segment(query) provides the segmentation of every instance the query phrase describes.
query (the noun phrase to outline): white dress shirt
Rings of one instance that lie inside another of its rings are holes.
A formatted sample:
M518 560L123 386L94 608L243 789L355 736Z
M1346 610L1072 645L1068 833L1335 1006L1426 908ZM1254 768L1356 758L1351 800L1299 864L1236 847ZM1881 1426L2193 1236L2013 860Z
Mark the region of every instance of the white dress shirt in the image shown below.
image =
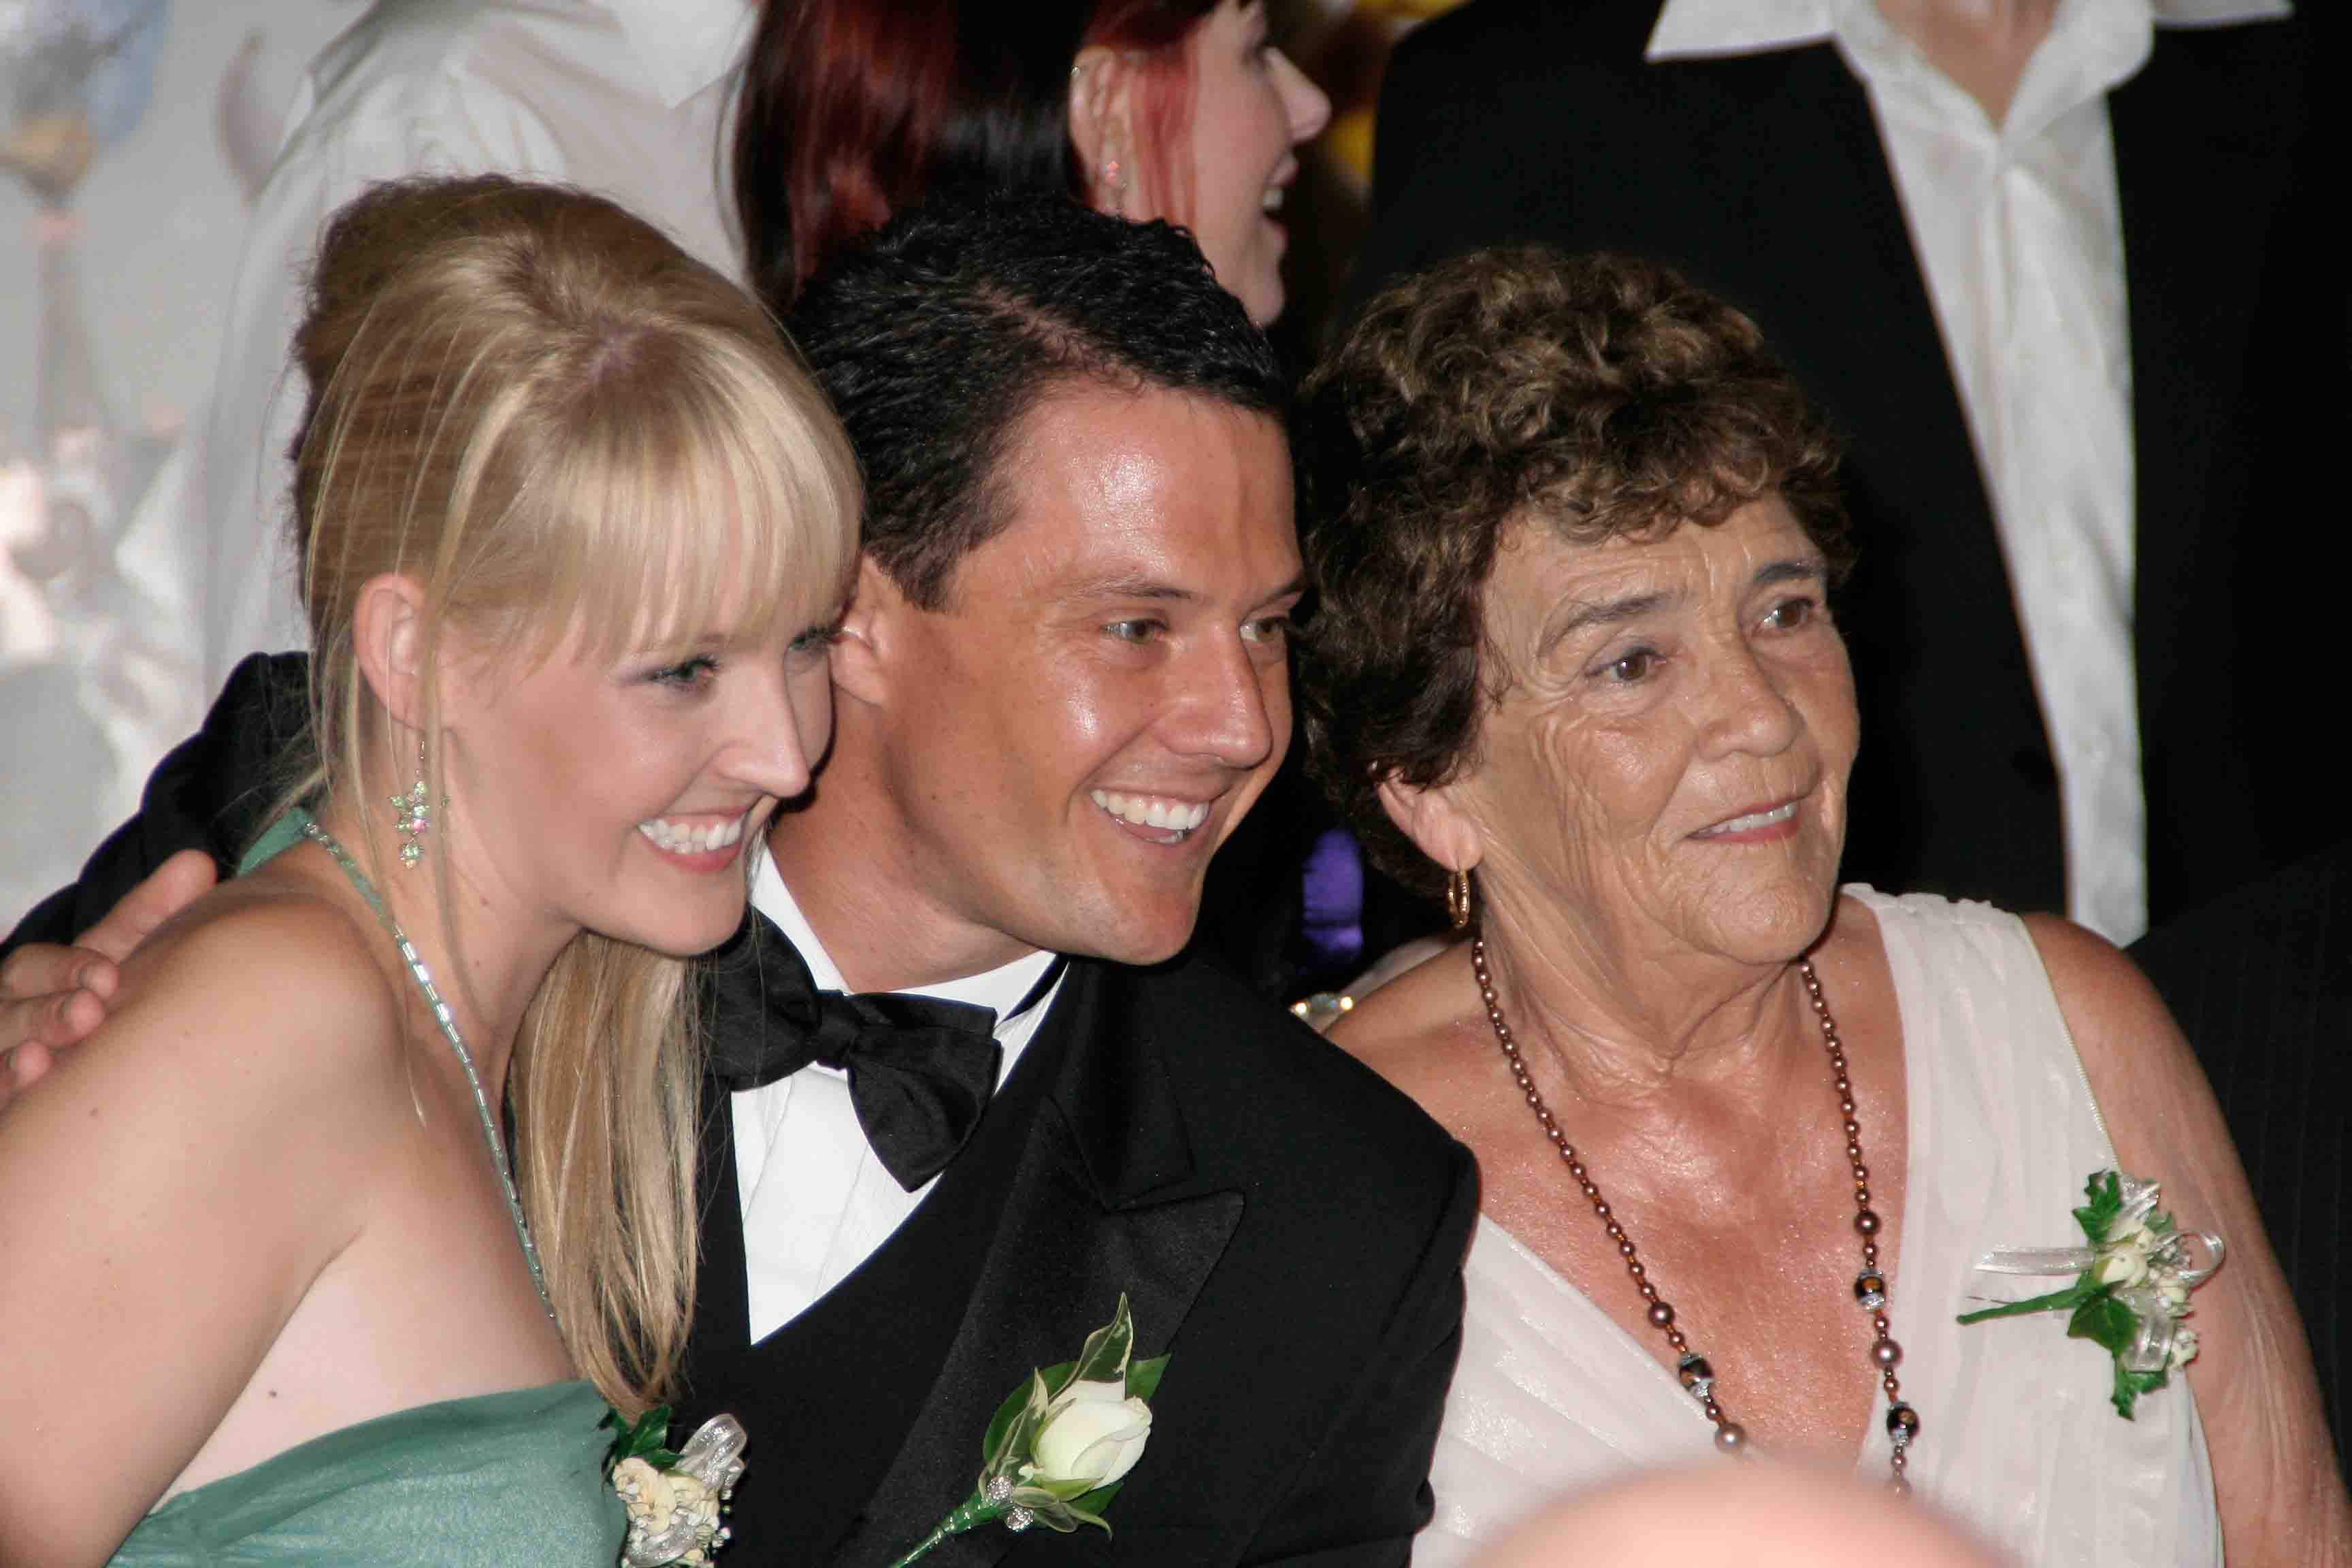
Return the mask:
M732 1095L731 1109L746 1267L748 1313L754 1342L790 1321L850 1274L912 1214L934 1184L908 1193L873 1153L854 1112L845 1073L815 1063L772 1083ZM1038 952L986 973L937 985L910 988L908 994L990 1007L998 1017L993 1033L1003 1051L997 1081L1000 1087L1046 1016L1060 987L1059 979L1028 1008L1014 1012L1048 972L1055 955ZM806 921L763 848L753 880L752 901L799 950L819 990L846 990L842 975Z
M734 74L756 12L745 0L380 0L313 61L294 98L276 164L257 203L233 293L204 444L201 500L173 522L186 533L176 548L194 584L195 638L205 690L216 690L230 667L247 653L307 647L290 531L290 447L307 389L289 353L303 310L303 284L326 217L373 183L410 174L500 173L576 184L620 202L731 278L741 273L723 176L722 135L731 118Z
M2132 626L2136 500L2124 241L2105 94L2146 63L2155 26L2210 26L2289 15L2286 0L2059 0L2048 34L2027 64L2001 125L1888 23L1871 0L1667 0L1649 43L1648 59L1759 52L1831 40L1867 91L1984 475L2059 775L2070 916L2120 944L2147 930L2147 856Z

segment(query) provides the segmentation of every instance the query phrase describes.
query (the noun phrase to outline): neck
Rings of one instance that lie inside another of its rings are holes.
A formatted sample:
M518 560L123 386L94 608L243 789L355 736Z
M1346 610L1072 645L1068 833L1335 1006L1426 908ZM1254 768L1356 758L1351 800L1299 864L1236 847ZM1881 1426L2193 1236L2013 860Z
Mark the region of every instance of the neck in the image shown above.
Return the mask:
M768 834L768 848L793 898L851 991L883 991L936 984L987 972L1037 951L1034 945L961 914L942 900L944 857L930 854L897 811L870 747L858 743L855 705L842 701L835 746L814 795L804 805L779 814Z
M1767 1115L1811 1044L1796 1010L1797 986L1792 963L1751 964L1687 953L1632 952L1545 909L1522 908L1507 895L1487 903L1482 923L1487 965L1503 1015L1530 1067L1588 1106L1601 1106L1632 1119L1683 1116L1693 1096L1728 1100Z
M413 873L391 855L384 858L384 875L377 878L356 849L365 828L332 807L319 820L371 877L387 911L417 952L451 1014L487 1100L495 1107L501 1099L520 1021L562 948L580 928L536 917L465 872L469 860L461 843L447 845L448 898L437 898L424 867ZM427 1029L439 1033L408 969L387 936L382 946L400 994L415 1000Z
M1916 47L1930 63L1979 102L1994 126L2002 124L2027 64L2049 31L2058 0L1875 0L1881 15Z

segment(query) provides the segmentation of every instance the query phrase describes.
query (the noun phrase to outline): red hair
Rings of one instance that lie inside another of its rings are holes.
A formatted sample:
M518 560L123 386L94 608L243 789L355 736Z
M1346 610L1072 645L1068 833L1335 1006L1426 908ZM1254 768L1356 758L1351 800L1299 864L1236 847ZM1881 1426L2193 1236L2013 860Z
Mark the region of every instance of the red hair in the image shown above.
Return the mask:
M1068 142L1069 73L1081 47L1101 46L1128 55L1136 75L1129 100L1138 193L1151 215L1183 222L1192 199L1189 147L1193 73L1191 34L1218 0L1024 0L980 15L966 0L767 0L747 54L733 153L734 193L751 283L780 310L829 257L937 184L979 182L1000 186L1062 188L1084 200L1087 185Z
M1128 54L1134 79L1129 94L1129 121L1138 143L1129 151L1139 177L1136 188L1146 216L1189 226L1192 221L1192 166L1189 153L1195 69L1194 29L1219 3L1172 4L1171 0L1103 0L1087 29L1084 43Z

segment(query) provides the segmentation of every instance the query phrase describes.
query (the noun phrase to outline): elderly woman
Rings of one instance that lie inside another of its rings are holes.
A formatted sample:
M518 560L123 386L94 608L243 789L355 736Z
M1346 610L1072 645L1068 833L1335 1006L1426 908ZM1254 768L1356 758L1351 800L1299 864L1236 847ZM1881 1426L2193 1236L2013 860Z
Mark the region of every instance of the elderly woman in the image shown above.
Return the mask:
M1828 603L1846 552L1830 443L1747 319L1656 267L1520 251L1469 256L1403 282L1379 299L1305 388L1300 473L1321 604L1309 632L1301 692L1315 763L1381 862L1449 900L1468 939L1363 1001L1333 1034L1473 1148L1485 1173L1463 1352L1434 1473L1438 1515L1415 1561L1454 1562L1560 1488L1629 1467L1743 1449L1861 1469L1931 1496L2033 1564L2220 1563L2337 1561L2348 1525L2297 1321L2210 1095L2161 1002L2117 952L2064 921L1837 884L1848 776L1860 742L1849 663ZM2071 1211L2096 1171L2155 1180L2184 1230L2224 1235L2229 1264L2193 1297L2194 1365L2117 1419L2118 1364L2058 1312L1958 1325L1957 1314L2072 1283L1977 1271L1987 1251L2084 1242Z

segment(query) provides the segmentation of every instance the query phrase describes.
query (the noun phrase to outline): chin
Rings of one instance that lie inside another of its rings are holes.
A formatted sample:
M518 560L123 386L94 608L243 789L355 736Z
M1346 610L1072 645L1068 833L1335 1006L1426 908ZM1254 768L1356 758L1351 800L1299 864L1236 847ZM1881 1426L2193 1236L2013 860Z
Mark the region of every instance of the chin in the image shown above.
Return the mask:
M743 905L738 900L730 910L681 911L677 918L650 924L640 918L631 928L609 929L604 933L668 957L683 959L700 955L728 942L741 925Z

